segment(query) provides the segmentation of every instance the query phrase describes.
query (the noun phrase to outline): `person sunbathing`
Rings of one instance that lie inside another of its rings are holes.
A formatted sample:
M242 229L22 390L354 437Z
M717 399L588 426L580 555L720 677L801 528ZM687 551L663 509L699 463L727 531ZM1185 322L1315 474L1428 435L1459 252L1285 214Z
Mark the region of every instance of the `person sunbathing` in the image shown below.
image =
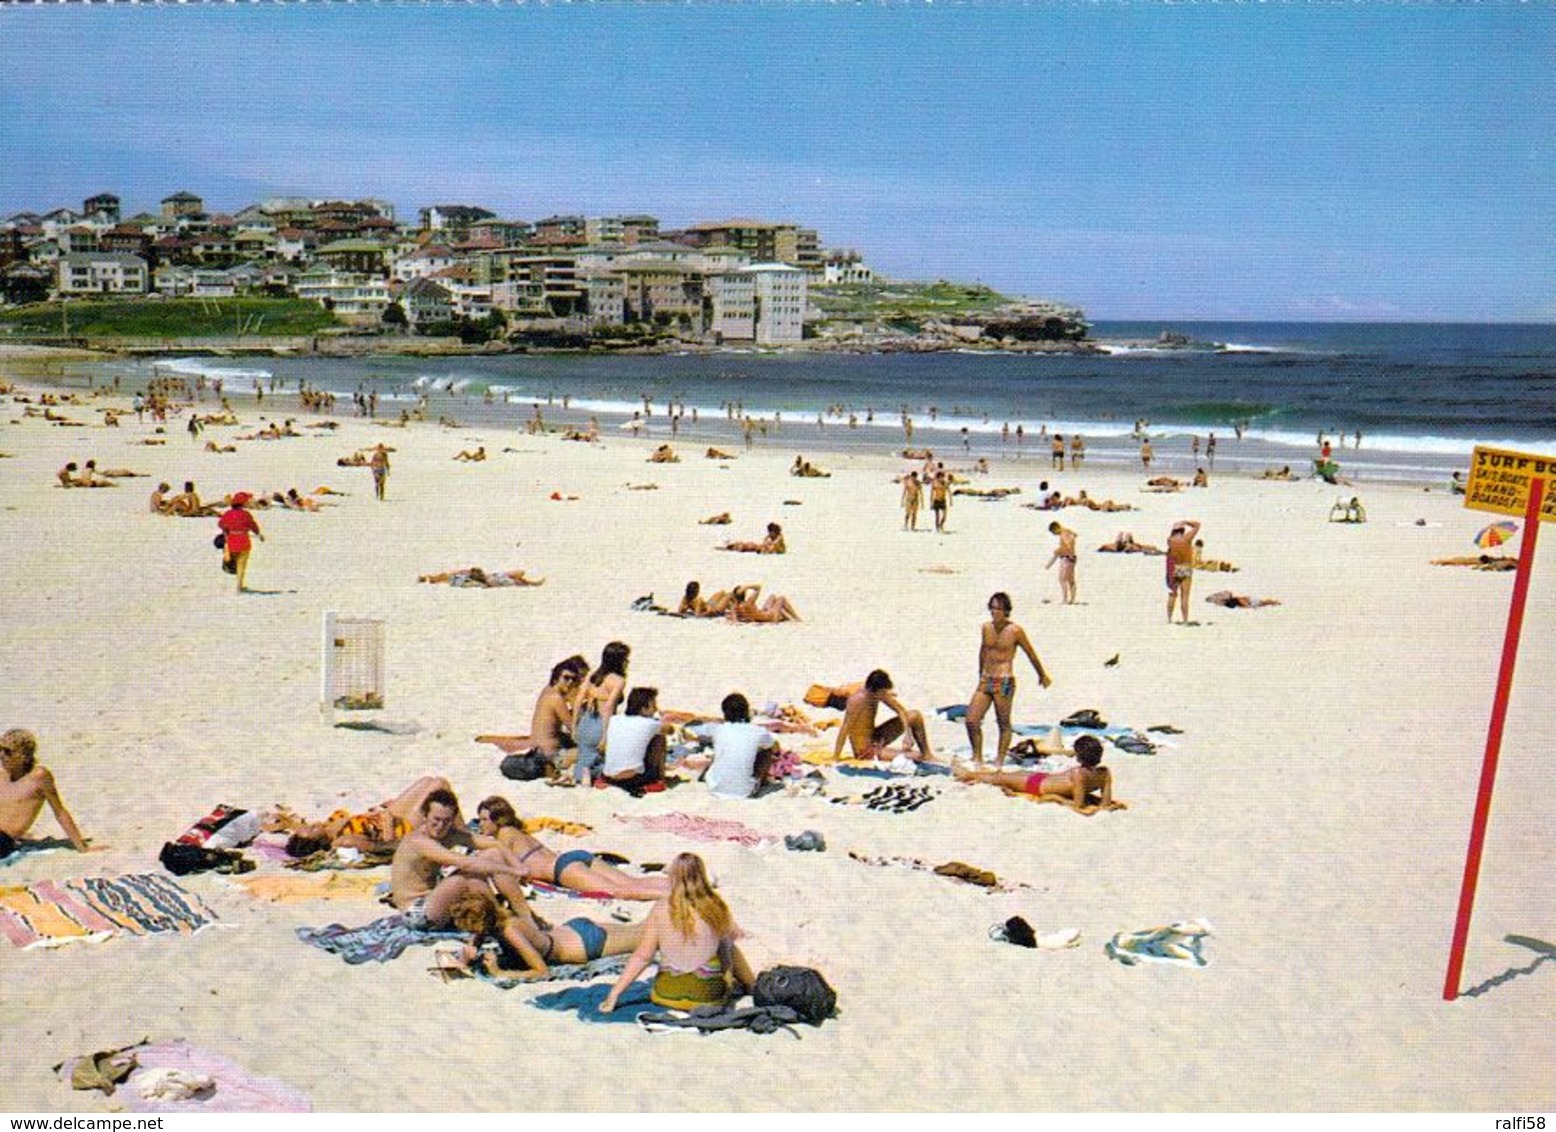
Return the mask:
M149 506L152 513L157 514L167 514L170 500L167 493L171 491L170 485L162 481L151 494L149 500Z
M1205 469L1197 469L1190 485L1195 488L1208 488L1208 476Z
M1204 600L1208 603L1215 604L1229 608L1256 608L1283 604L1279 600L1266 598L1255 598L1244 595L1237 595L1228 590L1222 590L1207 596Z
M734 456L715 447L710 446L705 453L707 459L724 460L734 459Z
M664 444L656 448L647 461L656 464L680 462L680 458L669 444Z
M321 511L323 505L316 501L302 496L294 486L277 501L289 509L313 512Z
M669 883L664 876L633 876L600 859L593 853L579 849L557 853L524 831L512 805L502 796L490 796L480 803L477 810L479 834L476 845L495 844L507 851L523 871L525 879L581 892L604 893L621 900L656 900L668 893Z
M527 905L510 913L501 910L489 892L469 888L455 897L450 910L450 921L456 929L470 933L473 939L461 948L460 961L466 968L478 965L491 975L506 975L524 980L545 979L552 964L584 964L606 956L630 953L636 949L644 932L644 924L624 924L576 917L554 926L544 925Z
M211 453L224 454L235 453L237 450L235 445L219 445L213 440L207 440L204 450Z
M1228 561L1205 558L1203 554L1204 543L1202 539L1195 541L1193 566L1196 571L1207 572L1238 572L1239 568Z
M790 475L805 478L830 478L831 473L821 470L800 456L796 456L794 464L790 467Z
M792 602L784 595L771 595L759 605L760 584L747 587L738 587L733 591L727 615L732 621L758 623L776 623L802 620Z
M1509 571L1517 569L1517 559L1513 556L1496 556L1483 554L1478 556L1465 556L1451 557L1432 560L1433 565L1465 566L1484 571Z
M726 511L709 517L699 521L699 525L728 525L733 521L730 513Z
M457 588L503 588L513 586L538 586L544 584L545 578L535 579L528 578L522 569L507 571L496 570L488 572L477 566L473 566L460 570L418 576L418 582L450 585Z
M480 446L474 451L462 450L452 458L456 461L465 462L483 462L487 459L487 455L484 446Z
M1294 477L1289 466L1288 464L1278 470L1268 469L1262 472L1260 478L1274 480L1292 480Z
M340 808L319 822L308 822L284 807L261 814L261 829L268 832L285 832L291 834L285 849L289 856L298 858L333 849L346 848L364 852L393 850L414 826L424 801L436 790L449 790L448 780L438 776L425 776L418 779L397 796L359 813Z
M1182 482L1172 476L1158 476L1147 481L1147 485L1143 490L1159 492L1175 492L1181 490L1184 486Z
M368 466L370 462L370 458L363 451L358 451L348 456L337 459L337 466L348 467L359 467Z
M955 766L952 771L957 780L971 784L991 784L1011 792L1031 795L1039 802L1058 803L1086 816L1105 810L1127 809L1125 803L1113 800L1111 793L1111 771L1101 765L1103 750L1100 740L1091 735L1082 735L1075 740L1076 766L1060 772L1035 772L988 770Z
M1097 548L1099 552L1108 553L1140 553L1150 555L1159 555L1164 553L1161 549L1153 545L1138 542L1131 533L1126 531L1117 533L1115 539L1101 545Z
M786 554L786 545L780 524L771 521L767 526L767 535L760 542L746 541L734 541L724 544L716 549L738 552L766 554Z

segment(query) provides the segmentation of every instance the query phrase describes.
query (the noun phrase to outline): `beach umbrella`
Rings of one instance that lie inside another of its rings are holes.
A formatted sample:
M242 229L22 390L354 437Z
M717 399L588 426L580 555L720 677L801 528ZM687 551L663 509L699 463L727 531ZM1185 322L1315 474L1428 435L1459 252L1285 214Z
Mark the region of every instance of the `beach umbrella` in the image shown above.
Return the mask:
M1483 549L1487 549L1497 547L1508 541L1518 533L1519 529L1518 524L1511 521L1505 520L1491 524L1479 532L1474 538L1475 545Z

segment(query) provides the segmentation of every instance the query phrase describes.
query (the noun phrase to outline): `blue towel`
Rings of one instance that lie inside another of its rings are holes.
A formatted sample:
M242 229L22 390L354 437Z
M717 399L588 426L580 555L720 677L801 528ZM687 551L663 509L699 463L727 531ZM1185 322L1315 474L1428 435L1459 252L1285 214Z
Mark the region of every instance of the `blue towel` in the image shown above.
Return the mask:
M333 924L317 929L302 927L296 929L297 937L306 943L341 956L349 964L356 965L371 961L382 963L396 958L412 945L431 944L444 940L463 940L468 938L464 933L444 929L420 930L409 926L403 914L395 914L356 928Z
M628 986L619 997L616 1010L609 1014L601 1013L599 1007L609 992L610 986L603 983L574 987L540 996L530 1000L530 1004L541 1009L557 1011L575 1011L581 1021L596 1023L622 1023L635 1024L643 1009L652 1007L649 982L639 981Z

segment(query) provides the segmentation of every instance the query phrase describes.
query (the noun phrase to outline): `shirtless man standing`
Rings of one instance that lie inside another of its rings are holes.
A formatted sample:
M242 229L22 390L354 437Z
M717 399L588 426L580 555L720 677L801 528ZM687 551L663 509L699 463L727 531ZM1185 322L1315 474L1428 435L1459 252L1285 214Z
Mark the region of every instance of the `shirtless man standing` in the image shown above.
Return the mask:
M398 844L391 866L391 905L405 913L416 928L443 927L450 922L453 902L462 894L475 889L486 893L488 879L514 908L525 907L521 884L525 872L506 850L494 847L475 852L475 841L458 821L459 809L456 796L446 788L432 791L422 802L420 824Z
M922 503L922 491L916 471L911 470L903 476L902 506L904 511L904 529L916 531L919 511Z
M1077 593L1075 572L1077 559L1076 532L1064 527L1057 521L1052 521L1047 529L1058 538L1059 542L1045 569L1051 568L1056 561L1060 563L1059 579L1061 586L1061 595L1064 604L1075 604Z
M982 627L979 655L980 682L969 704L965 722L975 765L983 764L983 739L982 722L990 705L994 705L999 731L996 768L1003 766L1012 740L1011 711L1015 688L1014 659L1018 648L1025 652L1037 673L1041 686L1047 689L1052 682L1022 628L1008 619L1013 607L1009 595L997 591L989 599L988 608L992 619Z
M863 688L850 695L846 701L845 712L835 743L834 758L841 758L845 739L849 744L855 758L878 759L886 756L886 746L905 733L910 734L918 748L917 753L903 752L916 761L933 759L921 713L907 710L892 693L893 684L890 677L884 670L876 669L869 674ZM895 713L895 717L875 726L877 707L884 705Z
M52 775L47 768L37 765L35 760L37 741L34 733L21 729L10 729L0 736L0 770L4 771L0 783L0 858L9 855L32 826L46 801L60 826L78 851L87 852L88 844L59 795Z
M1194 559L1194 542L1200 530L1201 523L1183 519L1172 527L1166 548L1165 579L1168 591L1167 604L1167 621L1171 623L1175 598L1179 602L1182 622L1188 623Z

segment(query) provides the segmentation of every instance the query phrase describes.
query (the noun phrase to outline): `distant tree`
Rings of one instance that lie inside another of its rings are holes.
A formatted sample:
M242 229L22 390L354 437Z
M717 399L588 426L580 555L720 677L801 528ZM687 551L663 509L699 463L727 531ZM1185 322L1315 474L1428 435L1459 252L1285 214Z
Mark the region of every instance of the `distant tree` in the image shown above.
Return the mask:
M403 306L397 302L391 302L384 310L381 316L382 325L403 329L409 326L409 321Z
M17 304L40 303L48 299L49 287L46 280L23 275L17 276L0 277L0 292L8 303Z

